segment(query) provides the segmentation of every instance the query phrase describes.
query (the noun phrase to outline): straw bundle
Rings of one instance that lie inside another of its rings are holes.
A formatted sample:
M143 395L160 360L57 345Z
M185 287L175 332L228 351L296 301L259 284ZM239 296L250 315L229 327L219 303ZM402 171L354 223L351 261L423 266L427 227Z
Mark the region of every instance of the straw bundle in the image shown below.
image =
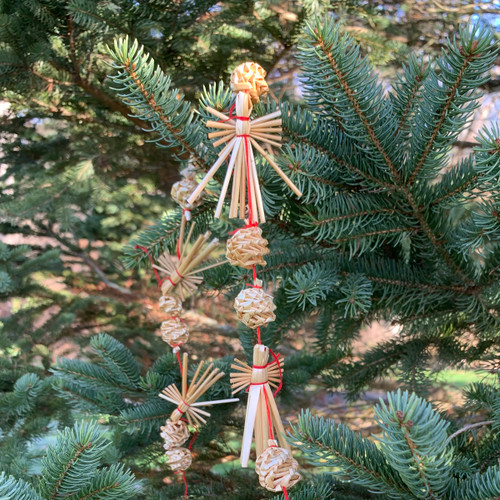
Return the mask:
M279 369L276 361L268 365L269 355L269 348L260 344L254 346L252 367L236 359L232 367L234 371L230 377L233 394L249 386L247 408L240 461L243 468L248 465L253 433L255 436L256 454L260 455L266 448L270 433L267 409L268 407L272 425L275 430L281 446L286 449L290 449L285 437L285 432L270 385L276 386L280 383ZM278 360L281 368L284 360L279 356Z

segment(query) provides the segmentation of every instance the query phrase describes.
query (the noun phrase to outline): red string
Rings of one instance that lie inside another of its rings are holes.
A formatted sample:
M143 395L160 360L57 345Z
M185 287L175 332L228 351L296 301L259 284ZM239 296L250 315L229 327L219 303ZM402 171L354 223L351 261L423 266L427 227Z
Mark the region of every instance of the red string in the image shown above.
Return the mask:
M189 449L191 450L193 446L195 441L197 438L199 434L197 430L193 435L193 436L188 446Z
M267 416L268 420L269 432L269 439L274 440L273 429L270 410L268 400L267 390L264 387L264 395L266 407Z
M290 500L288 495L286 487L283 486L282 489L284 494L284 498L287 500Z
M273 363L274 362L276 362L278 367L280 380L280 383L274 393L275 397L280 390L281 390L283 383L283 379L281 367L279 360L279 352L277 356L272 349L269 349L270 352L274 359Z
M253 221L253 204L251 195L250 182L250 172L249 153L248 136L244 136L245 156L246 160L247 182L248 201L249 213L249 222L252 223Z
M152 265L153 266L154 264L153 258L151 256L147 248L136 244L135 249L139 249L146 253ZM159 275L159 274L155 268L153 267L153 271L158 282L158 286L161 286L162 282L162 280Z
M176 356L179 364L181 376L182 376L182 371L183 371L181 358L180 355L179 351L176 351Z
M184 498L186 500L188 499L188 486L187 481L185 475L185 471L176 471L178 472L174 472L174 474L182 474L182 477L185 485Z

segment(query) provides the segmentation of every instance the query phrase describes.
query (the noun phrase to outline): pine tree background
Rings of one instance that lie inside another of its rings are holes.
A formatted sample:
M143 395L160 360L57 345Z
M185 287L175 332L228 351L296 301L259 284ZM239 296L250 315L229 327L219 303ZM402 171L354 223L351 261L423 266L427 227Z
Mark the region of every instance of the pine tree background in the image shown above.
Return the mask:
M278 320L263 331L263 341L287 355L285 385L278 402L292 423L291 436L306 478L291 491L293 499L390 497L487 499L500 496L499 443L500 409L498 384L500 223L498 217L500 174L500 130L491 123L479 133L472 157L469 124L475 113L487 111L488 95L480 109L479 92L494 92L498 84L498 5L460 2L283 2L47 1L0 2L0 79L5 95L2 125L0 296L3 301L0 341L0 471L0 498L182 498L184 486L166 467L158 430L173 409L156 394L179 376L176 361L156 334L161 316L148 260L134 246L146 245L154 256L175 244L181 214L169 201L170 188L189 157L204 171L216 153L206 138L204 104L226 111L232 103L227 78L238 62L256 59L269 73L272 95L255 113L264 114L282 104L286 143L277 161L305 193L300 201L289 195L275 175L262 165L259 175L269 221L263 228L272 250L262 274L276 297ZM241 405L216 409L197 441L189 481L192 498L261 498L273 496L258 487L254 472L235 467L244 416ZM201 294L188 302L194 334L188 352L213 358L227 373L233 354L252 347L251 331L233 325L232 300L247 277L227 267L207 272ZM127 61L135 60L142 76L148 63L141 55L149 53L168 78L155 85L146 77L143 82L148 93L166 98L162 115L154 114L137 87L120 88L119 71L127 75ZM209 226L222 240L236 226L226 218L211 219L220 184L212 182L210 198L195 213L200 233ZM440 374L473 367L463 398L450 405ZM372 342L369 349L366 328L375 322L393 329L393 335ZM363 438L341 424L359 422L358 404L365 408ZM479 13L491 30L458 24ZM192 124L172 136L168 123L186 124L195 108ZM398 388L414 393L392 392L374 409L373 397ZM227 379L209 395L216 397L230 393ZM371 431L381 438L378 448L367 438ZM154 134L144 131L161 124Z

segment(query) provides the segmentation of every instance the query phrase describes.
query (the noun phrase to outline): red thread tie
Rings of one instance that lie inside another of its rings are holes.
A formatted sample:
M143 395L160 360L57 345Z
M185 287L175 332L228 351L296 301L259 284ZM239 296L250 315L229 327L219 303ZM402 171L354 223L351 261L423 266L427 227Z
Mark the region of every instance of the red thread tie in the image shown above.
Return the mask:
M135 249L139 249L146 253L152 265L153 266L154 266L154 262L147 248L136 244ZM159 274L156 269L152 266L153 271L158 282L158 286L161 286L163 280L160 278Z
M288 495L286 487L282 487L283 493L284 493L284 497L286 500L290 500Z

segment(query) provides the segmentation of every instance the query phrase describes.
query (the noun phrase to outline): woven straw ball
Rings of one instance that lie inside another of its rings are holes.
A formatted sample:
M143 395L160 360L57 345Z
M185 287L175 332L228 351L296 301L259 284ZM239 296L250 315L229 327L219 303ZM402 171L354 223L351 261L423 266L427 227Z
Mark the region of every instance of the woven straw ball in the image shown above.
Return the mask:
M241 228L227 241L226 256L231 265L242 267L246 269L251 269L254 265L265 266L267 262L262 258L269 253L268 240L262 237L262 231L260 227L256 226Z
M252 62L246 62L241 64L235 69L231 75L231 87L234 92L244 91L248 93L251 99L254 104L258 102L261 95L264 95L270 90L265 80L266 72L259 64Z
M186 343L189 337L189 333L186 325L178 318L174 317L162 322L160 329L162 334L162 339L172 347L177 347L178 345Z
M162 295L159 300L159 306L161 310L167 314L174 316L178 316L182 311L182 301L178 297L170 295Z
M288 489L297 483L301 478L297 471L298 467L298 463L292 456L291 452L285 449L276 446L276 441L270 440L270 446L256 459L255 470L259 477L260 484L269 491L278 492L282 491L284 487Z
M168 457L167 459L167 463L174 472L183 471L187 470L190 466L192 462L192 455L190 450L186 448L182 448L173 448L167 452Z
M160 434L164 441L164 448L168 451L174 448L177 448L183 445L189 437L190 434L188 428L187 424L181 420L174 422L168 418L165 425L160 428L161 432Z
M273 302L273 297L265 292L262 288L248 288L241 291L235 299L235 308L238 319L248 327L252 329L265 325L275 320L275 315L273 312L276 308Z
M189 204L187 201L191 195L196 189L198 187L198 183L192 179L184 178L173 184L171 191L171 195L174 201L176 201L182 208L189 209L195 208L201 204L203 200L203 195L201 194L193 204Z

